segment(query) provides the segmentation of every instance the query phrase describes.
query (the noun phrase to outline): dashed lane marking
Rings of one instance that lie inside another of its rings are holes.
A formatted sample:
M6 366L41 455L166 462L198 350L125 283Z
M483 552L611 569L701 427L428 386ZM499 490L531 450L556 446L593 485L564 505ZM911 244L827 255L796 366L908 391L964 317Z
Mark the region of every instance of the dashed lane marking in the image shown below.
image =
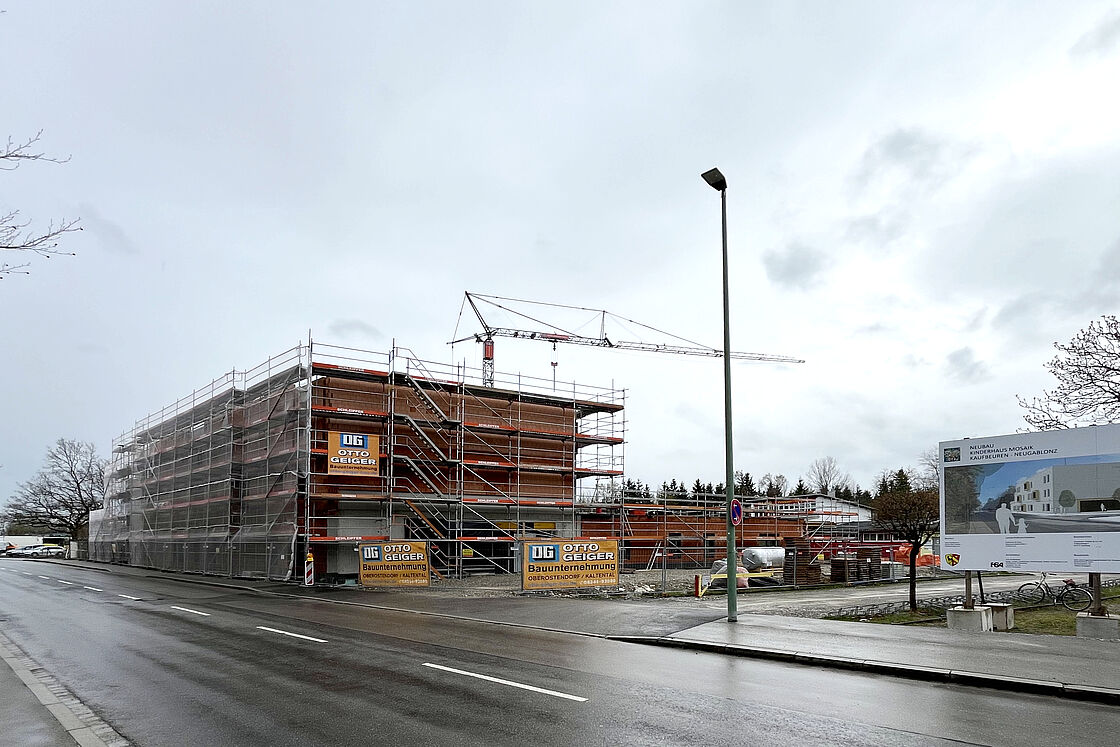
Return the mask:
M97 592L102 592L103 590L99 588L88 586L83 586L83 588L89 590Z
M118 597L120 597L136 601L140 601L140 598L123 594L118 594Z
M424 663L423 666L474 678L548 695L580 702L587 702L586 698L569 694L537 687L530 685L448 667L432 663Z
M74 585L74 583L60 579L58 579L59 583L65 584L68 585Z
M256 626L258 629L288 636L309 641L321 643L328 643L328 641L326 640L291 632L263 626Z
M171 605L171 609L178 610L201 616L210 616L210 613L206 613L188 608Z

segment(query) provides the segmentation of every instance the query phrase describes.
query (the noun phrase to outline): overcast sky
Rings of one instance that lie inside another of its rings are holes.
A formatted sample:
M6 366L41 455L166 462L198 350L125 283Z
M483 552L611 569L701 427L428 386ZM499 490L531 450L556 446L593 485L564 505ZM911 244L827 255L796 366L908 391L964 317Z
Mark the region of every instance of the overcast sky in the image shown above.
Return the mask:
M446 346L456 330L465 290L606 309L711 346L721 346L719 197L699 177L715 165L727 176L733 349L796 356L806 364L737 363L733 366L736 468L785 474L793 484L818 457L831 456L865 488L881 469L911 465L940 440L1014 432L1025 427L1015 394L1034 395L1053 382L1042 366L1062 342L1120 301L1120 7L1114 2L256 2L9 2L0 16L4 85L0 137L25 138L43 129L42 148L71 161L0 172L0 205L44 225L53 218L80 216L85 231L65 239L77 256L34 261L30 273L0 279L0 499L39 469L46 448L60 436L92 441L104 452L133 422L232 369L250 367L308 338L380 351L396 342L431 360L480 366L480 345ZM557 350L558 378L627 389L627 474L656 485L671 478L720 482L723 475L722 365L718 360L567 347ZM498 340L497 370L550 378L552 350L538 342Z

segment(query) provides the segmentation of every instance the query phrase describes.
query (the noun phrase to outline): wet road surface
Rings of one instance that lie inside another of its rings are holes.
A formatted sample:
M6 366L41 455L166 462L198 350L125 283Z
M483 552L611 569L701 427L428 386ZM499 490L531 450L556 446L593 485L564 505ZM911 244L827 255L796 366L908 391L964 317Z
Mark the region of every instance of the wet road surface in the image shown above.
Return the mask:
M140 745L219 744L623 744L930 745L947 744L1024 745L1111 744L1120 726L1120 708L1047 698L622 643L596 637L313 600L276 597L138 576L123 576L49 562L0 559L0 629L125 736Z

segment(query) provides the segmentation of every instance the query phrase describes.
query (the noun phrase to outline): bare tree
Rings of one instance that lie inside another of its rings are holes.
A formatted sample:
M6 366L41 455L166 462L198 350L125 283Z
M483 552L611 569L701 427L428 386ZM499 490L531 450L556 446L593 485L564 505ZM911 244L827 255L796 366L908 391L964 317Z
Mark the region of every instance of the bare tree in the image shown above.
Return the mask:
M19 209L0 209L0 252L27 253L49 258L60 255L74 255L59 249L59 240L66 233L82 230L77 219L64 219L50 222L45 230L30 230L31 221L21 219ZM43 161L53 163L66 163L70 158L57 158L49 156L37 148L42 134L41 129L36 135L22 142L18 142L9 137L5 146L0 146L0 170L11 171L17 169L25 161ZM31 263L27 261L15 263L0 261L0 280L6 275L15 273L26 274Z
M822 494L829 494L834 490L839 491L846 487L851 487L853 481L850 475L846 473L842 473L835 459L831 456L815 459L810 465L806 477L809 486L814 492Z
M759 492L763 495L769 497L782 497L786 495L788 484L787 478L781 474L772 474L768 473L763 476L759 482Z
M910 547L909 559L910 573L909 599L911 610L917 610L916 591L916 572L917 560L921 547L938 532L940 515L938 492L930 490L913 490L907 489L887 492L877 497L875 509L875 518L879 524L893 533L895 537L908 543Z
M1040 430L1063 429L1080 425L1105 424L1120 421L1120 323L1114 315L1104 315L1079 332L1067 344L1053 343L1059 354L1044 366L1058 381L1057 387L1029 400L1018 396L1019 405L1027 411L1024 418L1031 427Z
M60 438L48 451L43 469L31 480L18 486L16 492L0 516L4 521L42 530L44 532L66 534L76 539L87 526L90 511L103 507L105 492L104 475L105 461L97 456L93 444Z
M939 490L940 484L940 461L937 447L931 447L919 454L918 461L919 467L917 480L915 486L920 489Z

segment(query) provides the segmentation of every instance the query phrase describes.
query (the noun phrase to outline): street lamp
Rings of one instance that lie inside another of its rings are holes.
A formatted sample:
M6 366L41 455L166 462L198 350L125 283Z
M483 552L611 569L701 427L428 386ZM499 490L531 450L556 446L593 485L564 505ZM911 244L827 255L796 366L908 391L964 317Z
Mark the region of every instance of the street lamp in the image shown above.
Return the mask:
M732 502L734 498L734 472L733 467L730 348L728 272L726 192L727 186L726 179L716 167L701 175L705 182L721 193L723 286L724 376L725 444L725 464L727 571L727 622L737 622L737 567L735 529L732 519Z

